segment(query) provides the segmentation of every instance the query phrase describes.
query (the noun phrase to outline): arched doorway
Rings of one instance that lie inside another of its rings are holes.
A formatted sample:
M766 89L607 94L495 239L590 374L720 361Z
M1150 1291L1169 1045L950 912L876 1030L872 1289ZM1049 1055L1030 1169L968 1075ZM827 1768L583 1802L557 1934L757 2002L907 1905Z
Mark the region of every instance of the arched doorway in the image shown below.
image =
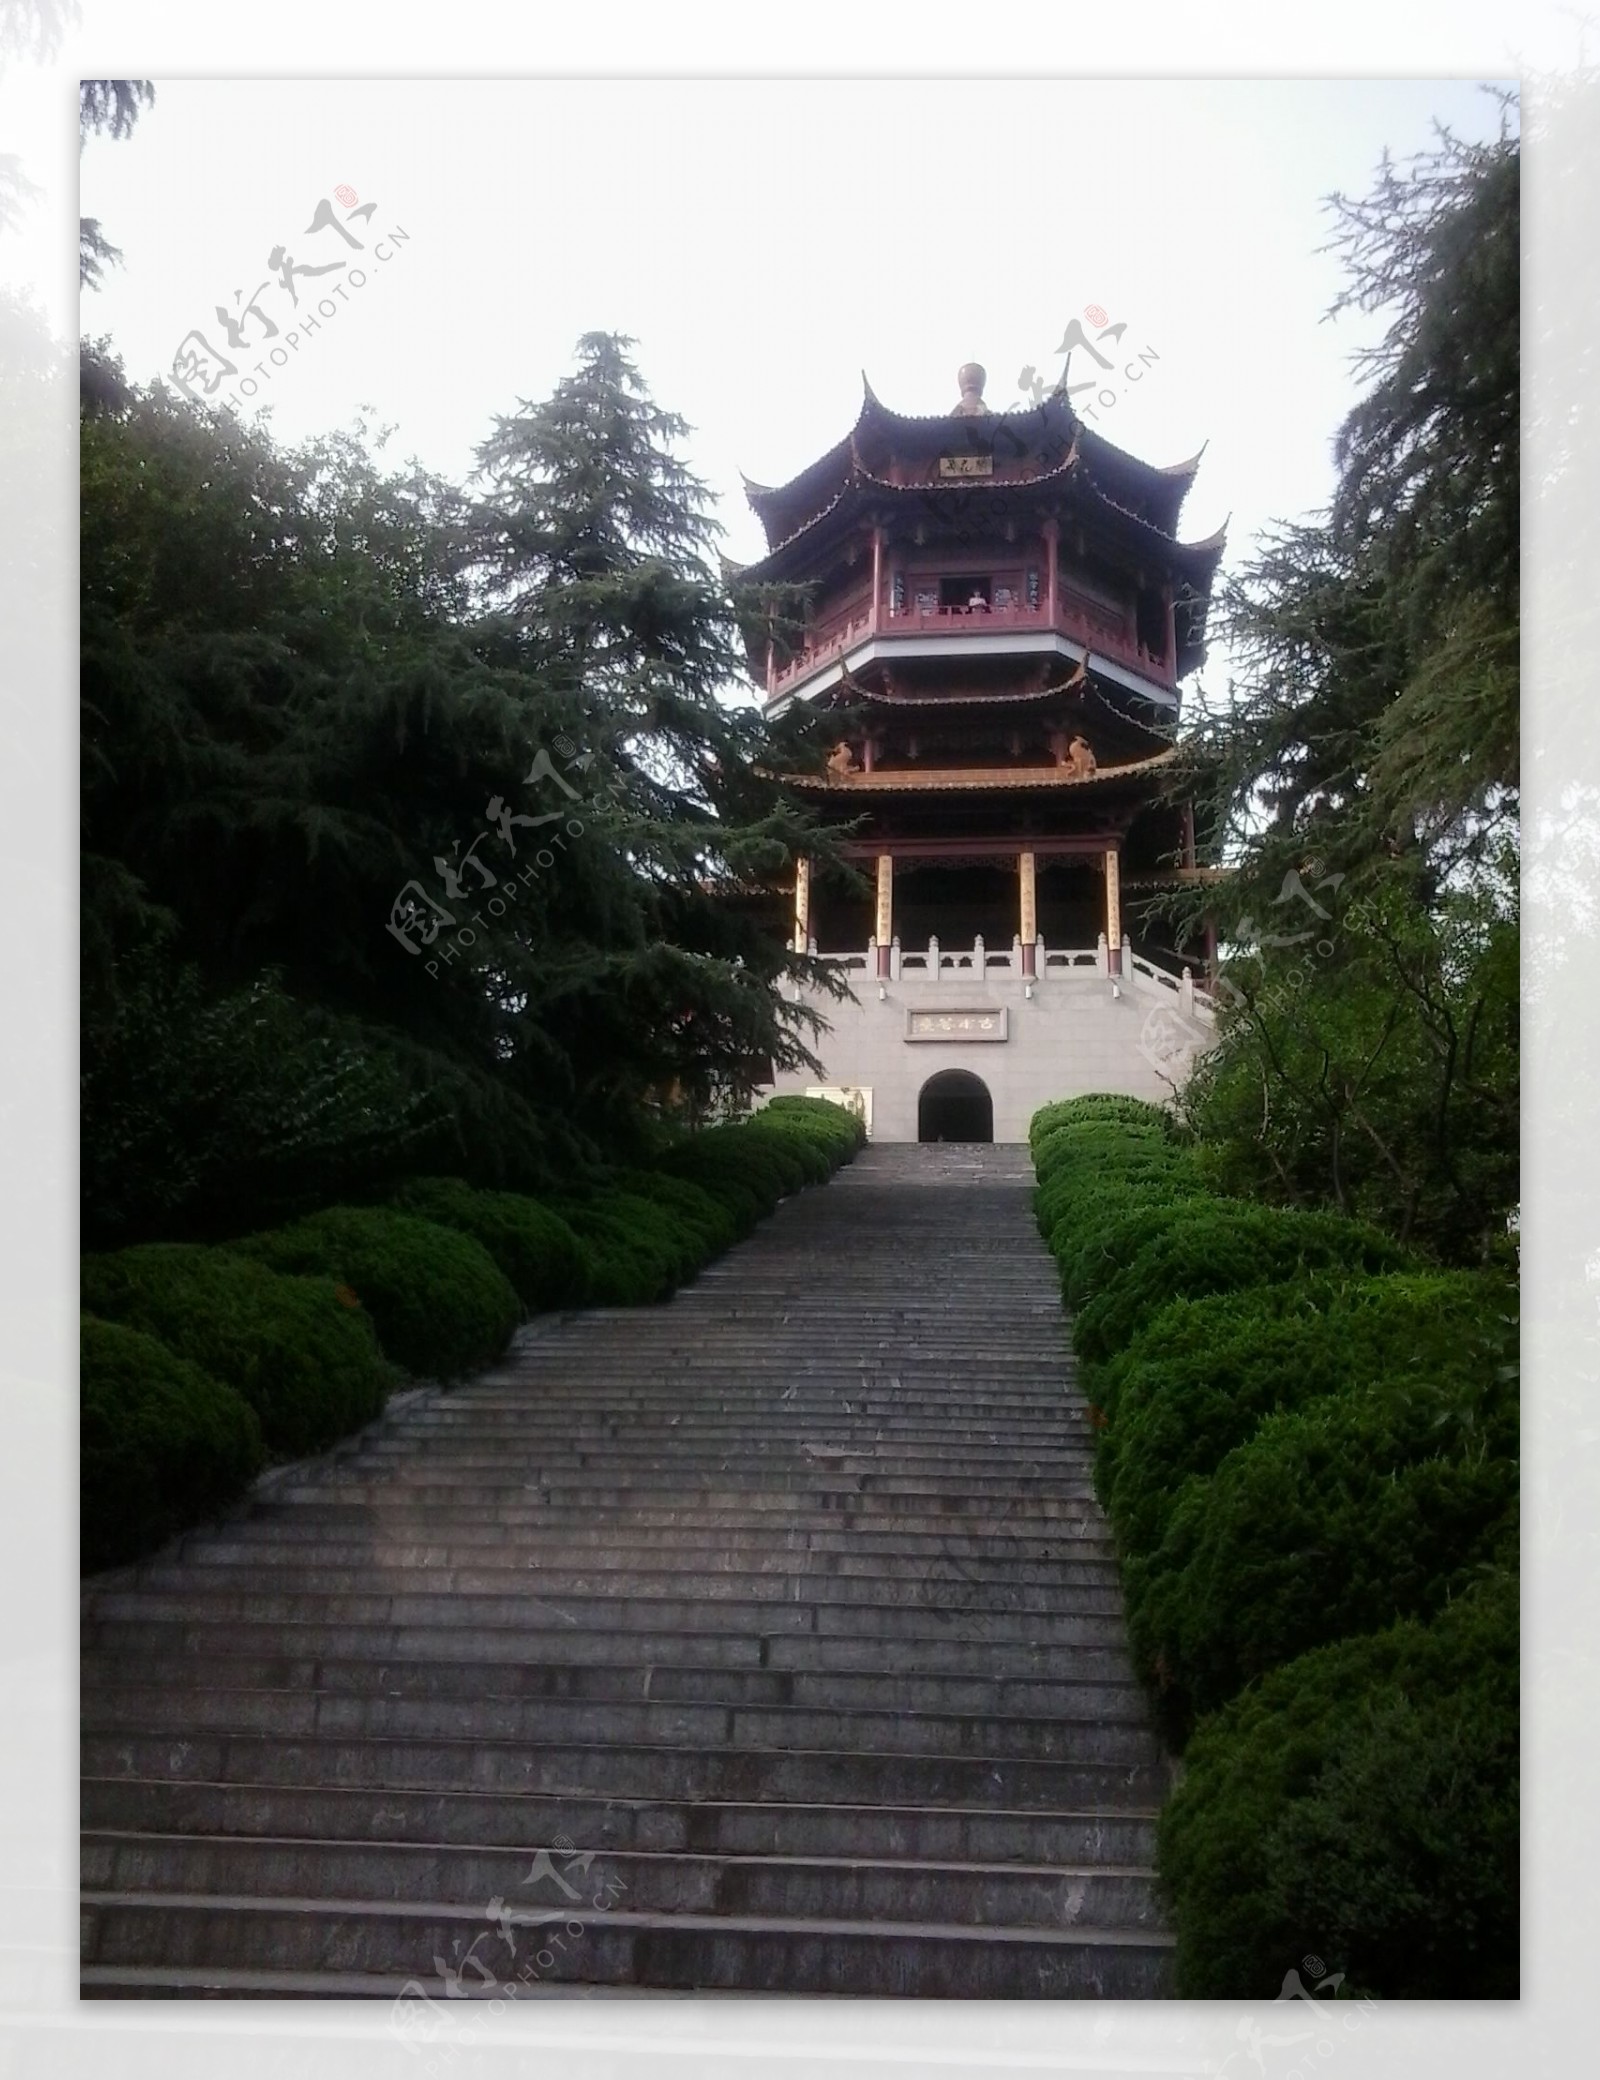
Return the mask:
M993 1104L989 1091L981 1079L968 1071L951 1069L934 1075L923 1085L918 1102L918 1142L948 1142L991 1143L993 1139Z

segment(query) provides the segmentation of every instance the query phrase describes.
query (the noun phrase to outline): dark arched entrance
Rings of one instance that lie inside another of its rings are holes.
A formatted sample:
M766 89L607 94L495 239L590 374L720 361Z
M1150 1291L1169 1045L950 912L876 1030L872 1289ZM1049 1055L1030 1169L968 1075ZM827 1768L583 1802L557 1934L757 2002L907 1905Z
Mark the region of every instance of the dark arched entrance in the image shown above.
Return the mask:
M932 1076L920 1091L918 1106L918 1142L948 1142L991 1143L993 1139L993 1106L991 1096L981 1079L965 1070L948 1070Z

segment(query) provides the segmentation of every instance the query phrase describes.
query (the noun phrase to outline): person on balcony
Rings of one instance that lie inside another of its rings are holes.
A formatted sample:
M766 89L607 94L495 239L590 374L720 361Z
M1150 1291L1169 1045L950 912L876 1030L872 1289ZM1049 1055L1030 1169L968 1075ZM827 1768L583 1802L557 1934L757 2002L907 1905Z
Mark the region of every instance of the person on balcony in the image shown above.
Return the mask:
M990 603L980 587L975 587L968 601L967 609L968 613L988 613Z

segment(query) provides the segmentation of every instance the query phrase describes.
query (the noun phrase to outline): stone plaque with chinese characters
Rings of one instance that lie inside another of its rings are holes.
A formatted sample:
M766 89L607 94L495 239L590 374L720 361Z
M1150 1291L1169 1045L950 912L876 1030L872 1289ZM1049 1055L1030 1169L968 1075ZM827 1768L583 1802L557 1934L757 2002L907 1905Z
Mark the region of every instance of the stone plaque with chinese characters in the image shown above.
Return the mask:
M908 1011L905 1036L908 1041L983 1042L1004 1042L1007 1037L1007 1009L1003 1006L990 1005L982 1007Z
M993 456L985 454L963 454L954 456L940 456L939 461L939 474L941 478L988 477L993 475Z

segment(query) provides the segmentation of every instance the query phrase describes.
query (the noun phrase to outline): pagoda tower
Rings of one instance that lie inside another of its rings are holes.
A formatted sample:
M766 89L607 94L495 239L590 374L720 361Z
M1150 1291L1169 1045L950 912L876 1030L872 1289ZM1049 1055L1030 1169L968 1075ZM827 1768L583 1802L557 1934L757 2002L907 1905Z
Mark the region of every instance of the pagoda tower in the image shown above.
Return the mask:
M846 1094L878 1140L1021 1140L1042 1103L1096 1089L1164 1100L1213 1036L1213 943L1198 977L1177 953L1158 911L1162 891L1203 879L1175 741L1182 679L1203 659L1208 601L1224 538L1180 542L1176 523L1200 460L1153 468L1083 426L1059 391L1034 408L996 413L983 402L984 369L968 363L953 412L905 417L866 391L856 424L837 445L781 488L746 483L769 550L740 580L808 587L804 634L787 645L750 633L751 665L772 715L801 710L828 755L794 783L833 821L855 825L844 852L865 879L852 888L800 862L792 893L794 946L847 969L854 1002L814 996L832 1028L816 1046L827 1082L784 1074L774 1088Z

